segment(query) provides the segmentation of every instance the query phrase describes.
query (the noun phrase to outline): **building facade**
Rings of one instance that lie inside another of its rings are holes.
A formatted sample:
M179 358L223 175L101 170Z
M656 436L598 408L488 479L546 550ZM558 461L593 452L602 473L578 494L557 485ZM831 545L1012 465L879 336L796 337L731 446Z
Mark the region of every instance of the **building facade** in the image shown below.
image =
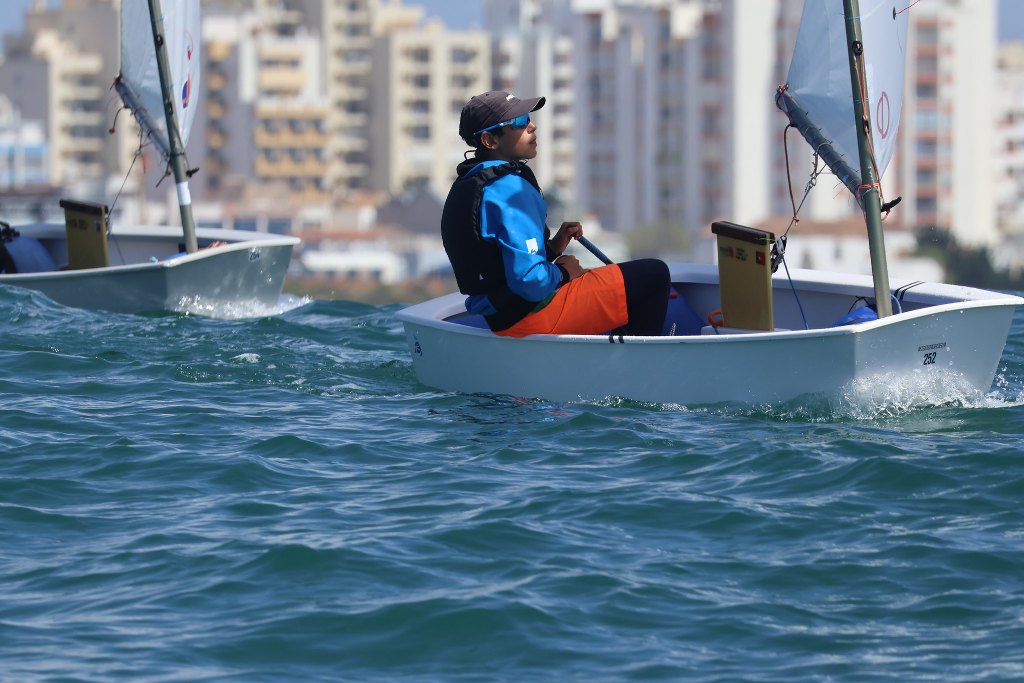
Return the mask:
M0 190L15 191L27 188L48 186L52 184L48 164L48 142L42 122L22 119L19 113L5 96L0 96Z
M372 54L375 75L370 106L372 117L370 139L373 155L370 163L369 186L374 191L396 194L415 187L429 187L442 197L446 195L467 147L458 134L458 124L462 107L470 97L490 88L490 40L483 31L451 32L434 20L425 24L395 28L375 36Z
M0 93L6 96L23 119L42 122L48 144L47 167L54 183L77 187L84 195L103 195L107 177L122 175L130 167L137 138L132 124L114 126L114 135L108 131L115 122L119 102L110 89L119 67L118 40L111 40L119 24L115 0L67 0L59 10L47 8L46 3L38 3L26 14L26 30L20 35L6 37L0 73Z
M903 224L915 228L933 226L949 230L962 245L991 246L998 239L995 184L996 165L992 162L998 150L995 82L996 64L996 0L935 0L914 5L910 11L910 33L903 115L900 131L900 144L895 163L899 181L896 190L905 200L898 213Z

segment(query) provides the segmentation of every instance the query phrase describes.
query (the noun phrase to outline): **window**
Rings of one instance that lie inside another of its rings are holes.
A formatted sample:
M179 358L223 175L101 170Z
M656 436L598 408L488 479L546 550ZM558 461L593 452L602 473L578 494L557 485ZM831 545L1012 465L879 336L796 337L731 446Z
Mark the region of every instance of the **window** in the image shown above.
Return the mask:
M919 156L928 157L933 157L937 155L938 147L936 140L923 139L919 139L914 143Z
M920 45L936 45L939 41L938 27L934 25L930 26L924 25L919 25L917 32L917 40Z
M918 128L922 130L933 131L938 128L939 120L939 116L937 112L933 111L918 111L915 117Z

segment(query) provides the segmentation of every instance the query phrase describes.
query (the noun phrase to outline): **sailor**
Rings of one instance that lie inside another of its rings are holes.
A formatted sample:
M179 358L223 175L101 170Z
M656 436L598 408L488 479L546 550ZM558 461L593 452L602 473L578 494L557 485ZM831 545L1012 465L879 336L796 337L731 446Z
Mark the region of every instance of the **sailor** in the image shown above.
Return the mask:
M582 268L575 256L562 254L572 239L584 236L580 222L563 222L553 236L546 225L547 205L534 174L525 161L537 156L536 124L530 115L545 105L545 97L521 99L506 91L491 91L472 97L462 110L458 134L474 149L471 156L457 166L457 177L449 193L442 216L442 238L461 292L467 295L467 311L483 316L494 333L515 338L532 334L599 334L610 332L632 335L661 335L669 295L670 279L667 264L657 259L643 259L591 269Z

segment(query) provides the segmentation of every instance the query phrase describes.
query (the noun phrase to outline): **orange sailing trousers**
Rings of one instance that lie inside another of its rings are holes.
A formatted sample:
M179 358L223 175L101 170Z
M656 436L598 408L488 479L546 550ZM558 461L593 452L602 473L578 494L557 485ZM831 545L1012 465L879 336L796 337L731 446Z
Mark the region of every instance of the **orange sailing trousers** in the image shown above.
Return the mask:
M542 309L531 313L509 328L493 333L500 336L521 337L533 334L601 334L627 324L628 314L624 280L619 265L608 265L587 271L581 276L572 280L557 290L554 296Z

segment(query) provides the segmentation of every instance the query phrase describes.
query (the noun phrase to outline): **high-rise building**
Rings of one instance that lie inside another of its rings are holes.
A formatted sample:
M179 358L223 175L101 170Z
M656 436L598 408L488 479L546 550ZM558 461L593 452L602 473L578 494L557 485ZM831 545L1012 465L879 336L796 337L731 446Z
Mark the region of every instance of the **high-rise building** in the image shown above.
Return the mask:
M0 96L0 190L17 190L25 188L47 186L51 184L48 166L48 144L41 121L23 120L6 96Z
M790 172L787 178L783 141L786 119L774 106L774 91L785 79L804 2L797 0L574 0L570 5L539 0L488 3L488 28L512 25L525 36L517 41L496 33L498 84L519 89L534 83L552 57L532 42L529 31L541 25L572 38L572 78L551 90L565 90L573 120L569 129L575 153L574 176L570 197L598 214L603 224L622 231L651 222L677 223L699 234L717 217L752 223L769 216L791 213L789 180L799 201L810 175L810 152L798 134L789 135ZM991 157L998 145L994 137L994 0L936 0L911 5L907 83L900 147L884 182L887 197L905 196L893 222L910 227L933 225L949 228L966 244L990 243L996 236ZM839 220L860 210L837 180L825 172L801 212L803 218Z
M408 186L428 184L440 192L446 192L454 173L456 159L458 114L454 103L487 88L490 60L488 36L476 31L451 32L436 22L425 23L422 7L402 4L401 0L321 0L327 78L326 87L330 108L328 128L330 134L328 183L338 199L362 190L397 192Z
M369 182L371 189L394 194L411 187L430 187L441 196L445 196L455 176L455 167L462 159L466 144L458 137L458 125L462 107L471 96L489 89L490 61L490 40L483 31L448 32L439 22L432 21L420 26L389 30L375 37L372 54L374 74L370 109L372 113L371 137L372 151Z
M581 204L595 211L603 225L620 231L658 222L702 235L711 221L722 217L748 223L768 214L769 194L766 172L770 164L769 140L772 100L774 33L764 29L776 22L777 0L736 0L713 3L685 0L574 0L574 10L576 145L576 195Z
M53 181L58 184L75 185L92 182L96 194L101 194L108 175L122 175L129 167L137 140L130 125L117 126L114 136L107 132L114 122L119 101L111 95L111 86L119 68L117 29L119 22L115 0L67 0L60 9L49 9L45 3L36 3L26 16L26 30L20 35L6 37L0 73L0 90L24 118L42 122L48 142L49 157L47 161Z
M335 197L343 198L357 191L367 189L371 161L370 138L371 113L369 108L372 78L373 21L377 0L322 0L323 34L329 112L328 127L330 139L327 150L329 161L327 182Z
M493 47L491 87L511 91L522 97L543 96L547 99L544 107L533 115L537 124L538 154L531 164L551 204L558 204L565 215L556 218L580 218L580 205L577 199L575 148L576 105L574 45L572 34L573 14L570 3L558 0L524 0L517 2L502 0L486 0L484 5L485 25L492 38Z
M898 209L902 222L909 227L937 227L950 230L960 243L970 245L993 245L997 236L996 201L993 186L996 167L992 160L997 151L995 82L996 62L996 0L933 0L910 7L910 33L904 105L896 163L899 175L897 191L903 195L905 204Z
M997 77L997 110L999 117L997 128L997 140L998 144L996 185L998 204L998 220L1002 232L1024 237L1024 42L1014 42L1003 45L999 52L999 65Z
M240 15L208 14L203 23L204 48L203 113L195 125L203 141L192 160L203 171L193 179L194 191L202 199L237 199L246 195L272 200L280 204L323 203L331 199L327 181L327 106L322 79L321 41L302 25L300 13L275 6L259 6Z

